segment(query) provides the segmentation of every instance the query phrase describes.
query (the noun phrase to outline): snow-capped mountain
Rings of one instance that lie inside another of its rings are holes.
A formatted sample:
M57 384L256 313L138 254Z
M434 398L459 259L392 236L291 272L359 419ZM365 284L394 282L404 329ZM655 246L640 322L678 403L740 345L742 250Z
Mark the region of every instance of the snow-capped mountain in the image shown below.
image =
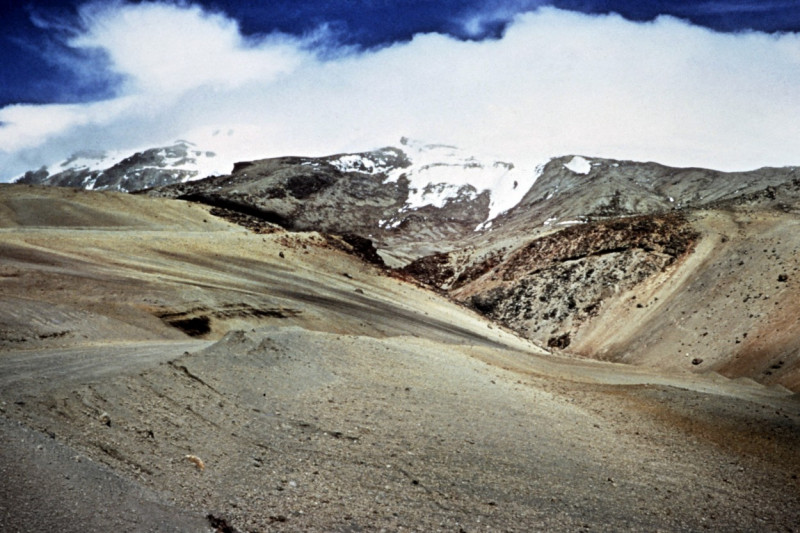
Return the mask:
M319 157L280 157L236 163L231 172L200 179L199 163L213 158L189 143L143 151L126 158L103 154L80 154L58 167L40 170L44 184L124 190L147 188L143 195L192 201L212 206L211 213L258 231L318 231L332 236L325 242L394 269L394 274L434 288L541 345L614 360L649 361L656 354L673 354L680 345L684 358L661 357L658 364L679 368L701 366L738 375L735 359L756 352L764 354L759 379L791 384L787 353L798 354L798 321L788 326L784 318L797 316L798 220L800 213L800 167L768 168L745 172L729 172L573 155L555 157L538 167L524 168L490 157L479 157L451 146L426 144L403 138L397 147ZM758 335L778 330L787 332L781 341L764 348ZM719 356L724 343L735 345L734 359ZM25 175L23 182L36 183L36 172Z
M449 205L478 202L481 216L473 216L476 228L481 228L497 216L518 204L541 173L543 167L519 168L514 163L468 153L454 146L425 143L402 137L398 148L389 148L368 152L345 154L319 158L300 158L299 164L311 171L336 169L342 174L354 174L378 177L382 184L390 188L397 184L408 194L397 212L380 220L378 226L385 229L397 228L410 215L421 209L442 209ZM203 150L189 141L179 140L172 145L138 151L132 155L123 152L85 151L76 153L64 161L27 172L13 180L19 183L75 187L90 190L112 190L130 192L198 180L210 176L227 174L231 167L221 154ZM484 206L488 197L488 212Z
M574 155L553 158L542 165L526 168L495 158L478 156L448 145L425 143L403 138L396 147L319 157L282 157L235 163L230 175L219 170L225 159L183 140L167 147L144 150L124 158L121 154L80 153L60 164L26 173L19 182L126 191L153 189L148 194L166 197L191 199L246 214L292 229L356 235L371 240L389 265L400 266L439 253L458 255L436 264L451 274L435 273L439 285L446 289L469 265L503 249L512 250L523 234L528 240L567 227L612 217L657 214L727 202L778 187L798 177L797 168L767 169L752 172L726 173L705 169L676 169L653 163L621 161ZM457 251L469 248L484 251L468 259Z
M231 175L160 187L148 194L187 198L230 209L257 213L260 217L291 229L324 231L331 233L354 233L373 240L391 264L399 265L436 251L482 228L493 218L518 203L540 174L542 168L522 169L511 163L487 157L477 157L451 146L425 144L403 138L398 147L388 147L368 152L341 154L318 158L304 157L283 157L236 164Z
M147 188L199 179L215 174L227 171L231 167L221 168L219 159L214 152L202 150L189 141L180 140L169 146L147 149L133 153L94 151L81 151L61 162L28 172L14 180L19 183L63 186L81 188L91 190L111 190L131 192Z
M746 331L756 327L758 312L778 322L780 312L766 296L789 302L784 285L794 264L784 258L796 256L796 240L787 235L796 228L800 205L800 167L768 168L745 172L729 172L573 155L557 157L534 169L518 169L510 163L472 156L450 146L430 145L404 140L398 147L318 158L283 157L236 164L231 175L157 188L147 194L202 202L235 214L272 222L291 230L313 230L368 239L382 258L400 274L450 294L455 299L532 340L553 348L591 354L602 348L604 357L617 358L621 352L602 335L628 323L618 317L628 317L631 324L672 297L658 289L684 265L694 268L703 262L689 260L714 248L715 270L731 289L724 293L715 289L720 279L695 274L698 281L676 299L681 304L661 311L669 317L651 328L665 338L699 299L711 314L698 317L691 337L698 360L713 360L715 352L703 343L703 333L714 329L715 316L731 316L725 328ZM757 286L753 276L737 269L750 256L773 254L759 262ZM757 297L757 312L732 312L729 303L734 292L745 303ZM644 344L635 357L648 358L651 351ZM649 333L647 329L631 333L631 342ZM741 232L742 224L760 225L750 232Z
M395 182L403 176L409 183L409 197L403 209L411 210L429 206L440 208L445 206L448 201L470 195L474 197L486 190L490 195L488 221L517 204L541 173L542 166L531 169L517 168L514 163L476 156L451 145L427 144L402 137L401 148L409 163L408 167L392 167L379 158L373 162L372 154L346 154L329 162L344 172L358 171L374 174L385 174L388 182Z

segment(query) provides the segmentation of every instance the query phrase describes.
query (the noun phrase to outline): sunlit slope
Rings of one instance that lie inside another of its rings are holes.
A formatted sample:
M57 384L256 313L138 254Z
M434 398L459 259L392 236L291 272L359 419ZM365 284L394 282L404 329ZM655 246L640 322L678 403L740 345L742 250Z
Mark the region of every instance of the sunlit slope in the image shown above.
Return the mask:
M108 192L87 192L80 189L1 184L0 189L0 229L25 228L99 228L132 228L146 230L168 230L205 231L231 229L230 225L212 217L208 218L208 211L202 207L179 202L147 199L120 193Z
M5 227L0 231L0 327L5 349L68 346L81 343L218 338L230 330L258 325L299 326L316 330L382 337L414 333L449 342L486 344L507 343L535 350L534 346L498 329L490 329L486 320L427 291L398 280L346 252L348 244L316 233L286 233L257 234L211 215L207 207L180 201L53 188L10 186L0 189L0 209Z

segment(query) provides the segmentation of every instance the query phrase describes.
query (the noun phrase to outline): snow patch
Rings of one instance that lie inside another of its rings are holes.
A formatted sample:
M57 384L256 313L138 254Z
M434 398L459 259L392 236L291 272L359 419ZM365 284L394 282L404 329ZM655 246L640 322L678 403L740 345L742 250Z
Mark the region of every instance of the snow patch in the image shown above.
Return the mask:
M350 155L345 155L336 160L331 161L332 165L342 172L361 172L369 174L374 174L380 171L378 166L373 161L368 158L358 154L354 154Z
M438 207L444 206L448 200L454 200L460 197L474 199L484 191L489 191L490 195L489 215L486 221L477 227L476 231L487 228L487 223L518 204L544 170L544 163L533 169L518 168L511 163L475 156L453 146L426 144L404 138L401 142L403 150L411 163L410 167L394 169L388 173L387 182L395 182L404 176L409 182L410 195L405 209L414 209L430 205Z
M564 164L564 167L573 172L579 174L588 174L591 170L591 163L586 159L580 156L574 156L568 163Z
M378 223L379 227L386 229L394 229L398 227L403 222L403 218L397 218L393 217L389 219L380 219Z

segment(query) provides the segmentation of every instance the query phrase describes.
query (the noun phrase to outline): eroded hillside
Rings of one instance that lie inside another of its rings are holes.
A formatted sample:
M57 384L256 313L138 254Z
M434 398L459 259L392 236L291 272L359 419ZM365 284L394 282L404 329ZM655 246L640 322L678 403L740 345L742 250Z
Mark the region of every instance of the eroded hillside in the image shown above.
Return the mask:
M798 218L800 211L800 179L793 168L727 174L699 169L672 169L658 165L591 160L584 175L568 169L569 158L554 159L520 204L494 221L490 230L469 237L460 249L419 258L402 270L543 346L586 357L643 365L653 368L686 368L696 372L713 371L797 390L800 385L800 326L796 307L800 290L796 279L800 261Z
M428 283L448 288L453 297L540 344L587 357L643 365L652 368L684 368L699 372L716 371L730 377L745 377L798 390L800 342L800 314L797 305L800 288L800 250L798 217L778 211L731 211L717 210L644 217L638 216L577 225L534 240L503 257L497 255L471 266L456 277L445 260L434 264L433 273L423 267L432 265L426 257L405 269ZM453 274L449 280L441 277L442 271Z

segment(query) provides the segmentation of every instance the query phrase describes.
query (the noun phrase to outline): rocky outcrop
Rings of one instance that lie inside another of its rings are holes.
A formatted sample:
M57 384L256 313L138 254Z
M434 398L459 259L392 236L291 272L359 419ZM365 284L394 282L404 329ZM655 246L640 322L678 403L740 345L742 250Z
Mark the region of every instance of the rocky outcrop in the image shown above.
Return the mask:
M661 216L636 216L573 226L532 241L509 254L500 261L495 255L458 277L458 285L452 292L453 297L473 307L483 314L505 325L526 337L552 347L567 348L571 335L587 321L602 311L606 300L614 298L667 268L690 251L698 236L684 217L675 214Z

